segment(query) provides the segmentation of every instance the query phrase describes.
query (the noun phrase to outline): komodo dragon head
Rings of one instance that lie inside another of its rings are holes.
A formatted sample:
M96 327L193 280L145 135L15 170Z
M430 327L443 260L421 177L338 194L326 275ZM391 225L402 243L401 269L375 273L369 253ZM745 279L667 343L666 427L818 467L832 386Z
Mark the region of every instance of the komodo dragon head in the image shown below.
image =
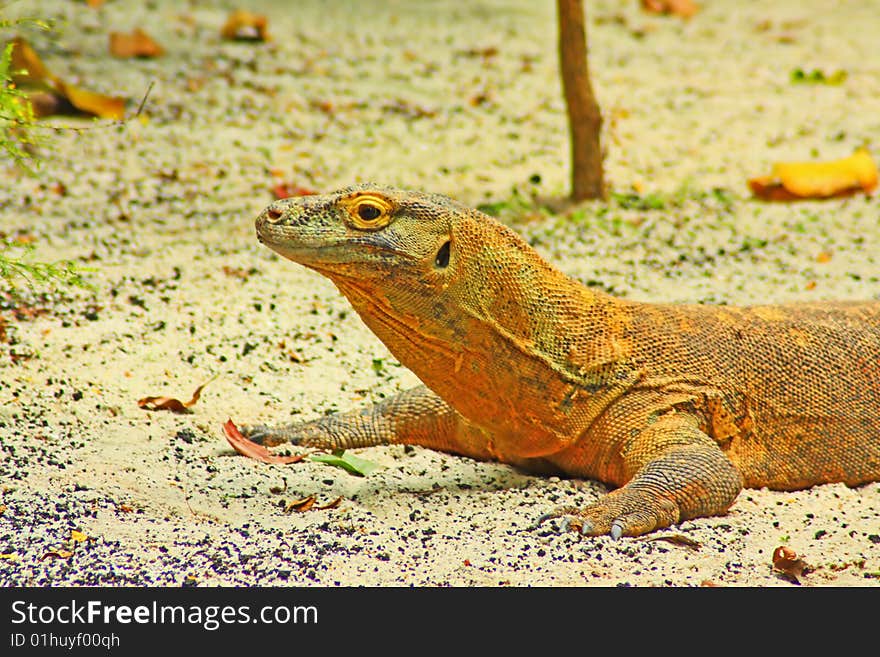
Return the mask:
M563 408L574 384L586 385L591 363L608 358L595 352L599 341L584 344L579 328L588 317L608 323L594 303L595 295L548 264L515 232L491 218L441 195L361 184L326 195L289 198L273 202L255 219L258 239L279 254L329 277L349 300L367 325L406 367L466 417L482 417L513 432L529 426L529 431L557 441L560 434L576 435L564 413L548 427L546 418L517 416L521 412L556 398Z

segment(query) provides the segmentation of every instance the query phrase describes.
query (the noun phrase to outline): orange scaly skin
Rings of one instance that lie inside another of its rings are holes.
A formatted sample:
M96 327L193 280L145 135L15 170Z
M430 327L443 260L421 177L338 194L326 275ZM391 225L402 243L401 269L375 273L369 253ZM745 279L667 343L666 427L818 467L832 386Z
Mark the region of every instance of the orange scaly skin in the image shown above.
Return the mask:
M390 351L425 383L372 407L284 427L250 427L243 430L251 439L271 446L283 442L340 449L402 442L528 468L597 479L618 488L588 507L556 511L553 515L570 515L584 534L638 535L691 518L725 513L743 486L791 490L837 481L853 486L880 479L880 301L729 307L651 304L621 300L586 287L552 267L510 229L443 196L361 184L327 195L274 201L255 221L259 240L283 256L328 276Z

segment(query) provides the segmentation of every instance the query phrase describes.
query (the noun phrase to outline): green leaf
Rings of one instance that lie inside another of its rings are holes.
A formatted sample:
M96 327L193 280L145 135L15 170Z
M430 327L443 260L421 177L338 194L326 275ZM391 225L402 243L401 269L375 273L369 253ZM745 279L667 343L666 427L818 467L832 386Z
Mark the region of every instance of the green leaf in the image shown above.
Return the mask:
M360 476L366 476L384 467L379 464L366 460L344 451L336 451L331 454L314 454L309 456L310 460L342 468L353 474Z

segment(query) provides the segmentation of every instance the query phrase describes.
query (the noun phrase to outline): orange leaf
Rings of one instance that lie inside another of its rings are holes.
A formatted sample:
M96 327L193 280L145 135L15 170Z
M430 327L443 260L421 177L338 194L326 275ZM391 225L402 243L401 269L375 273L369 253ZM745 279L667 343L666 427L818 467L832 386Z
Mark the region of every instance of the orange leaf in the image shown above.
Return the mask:
M690 18L699 10L699 6L690 0L642 0L642 8L650 13L667 14L677 15L682 18Z
M263 446L249 440L241 434L231 419L228 419L223 428L228 441L235 451L247 457L255 459L264 463L287 464L298 462L303 460L306 455L284 456L275 455L270 452Z
M215 376L210 379L198 387L194 392L191 399L186 402L182 402L175 398L163 396L152 396L139 399L137 403L139 407L148 410L168 410L177 413L188 413L190 408L199 400L202 389L217 377Z
M795 583L799 583L798 578L813 571L813 567L806 563L803 559L799 558L796 552L790 548L784 546L780 546L775 549L772 557L773 567L788 577Z
M802 162L774 163L770 176L749 179L748 183L751 190L756 196L765 200L784 201L805 198L828 198L854 194L860 191L869 193L878 187L878 168L866 149L858 149L853 155L842 159L820 162Z
M305 512L313 507L316 499L314 495L310 495L304 498L292 501L286 505L285 512L295 511L300 512Z
M257 15L245 10L235 10L229 16L221 31L221 36L225 39L229 40L250 41L266 41L270 38L267 32L267 20L265 16Z
M164 49L157 43L146 33L139 28L135 28L130 34L115 32L111 32L109 36L109 49L111 54L120 58L142 57L147 58L157 57L164 54Z

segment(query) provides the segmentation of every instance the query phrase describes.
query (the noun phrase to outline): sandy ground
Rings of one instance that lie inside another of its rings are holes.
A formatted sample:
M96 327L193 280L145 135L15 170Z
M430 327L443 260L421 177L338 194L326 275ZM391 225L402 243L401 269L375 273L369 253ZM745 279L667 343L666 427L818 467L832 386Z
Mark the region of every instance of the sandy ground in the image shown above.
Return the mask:
M686 536L700 547L655 540L580 538L552 522L534 529L537 517L560 504L585 505L607 490L597 482L528 476L510 467L405 447L371 448L358 454L385 467L365 478L317 462L269 466L234 454L220 427L229 416L241 424L305 419L375 401L415 383L326 280L273 255L255 240L252 222L280 181L326 191L363 180L446 193L470 204L506 202L499 212L567 273L622 296L647 300L735 303L841 298L880 298L880 222L876 197L773 205L751 200L745 182L780 160L843 157L859 146L880 147L880 16L875 3L779 0L771 3L710 0L692 21L646 15L635 2L588 2L593 81L604 113L608 180L617 194L640 193L644 208L618 200L588 204L568 217L536 212L509 199L562 196L567 188L567 134L556 65L554 3L507 0L452 4L437 2L250 2L269 17L270 44L226 43L217 36L231 3L109 2L98 11L70 1L35 1L10 5L6 12L60 19L54 35L29 34L54 73L88 88L127 96L132 114L150 82L156 82L142 116L123 125L46 135L43 169L32 179L5 165L0 190L0 232L34 237L41 260L69 258L89 268L93 289L35 298L37 317L10 321L0 372L0 585L15 585L637 585L792 586L770 567L774 548L787 544L817 569L800 580L805 585L877 586L880 581L880 485L828 485L797 493L745 490L727 516L684 523L650 537ZM141 26L169 51L152 61L114 60L107 55L107 33ZM214 376L190 415L143 411L136 403L142 396L167 394L183 398ZM794 69L847 72L841 85L794 85L789 77ZM290 501L314 494L320 503L344 497L336 509L286 513Z

